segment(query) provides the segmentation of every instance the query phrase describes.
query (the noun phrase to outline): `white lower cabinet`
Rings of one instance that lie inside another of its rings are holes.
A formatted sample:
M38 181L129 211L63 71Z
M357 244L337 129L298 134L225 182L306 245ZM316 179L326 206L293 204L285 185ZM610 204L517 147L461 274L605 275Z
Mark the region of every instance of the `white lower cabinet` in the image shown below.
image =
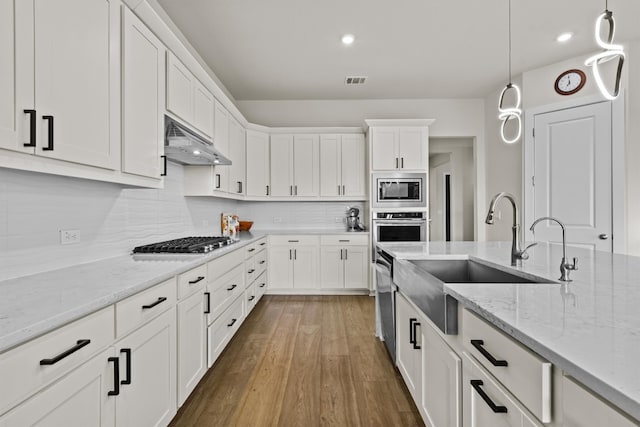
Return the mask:
M178 303L177 308L177 319L178 333L177 337L178 359L177 374L178 396L178 406L181 406L207 371L207 348L206 341L207 337L205 311L206 311L204 290L202 286L199 291Z
M314 289L318 288L317 281L318 253L319 246L317 236L274 236L270 237L269 260L269 289Z
M114 384L114 364L109 362L109 358L113 358L114 348L108 348L45 389L35 395L0 418L0 426L4 427L25 426L91 426L110 427L115 425L115 409L117 396L112 396L115 387L120 387Z
M464 357L463 392L464 412L464 425L479 427L541 427L542 425L505 389L471 356L465 352Z
M369 259L368 239L368 235L347 236L339 235L329 236L321 236L320 259L320 287L326 289L369 289L368 279Z
M462 397L461 393L462 379L462 359L447 344L439 335L435 328L423 319L422 332L422 388L419 408L428 423L432 427L462 427Z
M598 427L602 426L613 427L630 427L639 425L602 400L570 377L563 376L562 381L563 409L563 426L568 427Z
M397 293L396 304L396 363L408 389L415 402L420 402L421 385L422 379L422 321L416 310L405 298L401 293Z
M116 399L116 426L167 426L177 411L176 393L176 310L175 305L116 343L116 354L119 358L121 387L119 395Z

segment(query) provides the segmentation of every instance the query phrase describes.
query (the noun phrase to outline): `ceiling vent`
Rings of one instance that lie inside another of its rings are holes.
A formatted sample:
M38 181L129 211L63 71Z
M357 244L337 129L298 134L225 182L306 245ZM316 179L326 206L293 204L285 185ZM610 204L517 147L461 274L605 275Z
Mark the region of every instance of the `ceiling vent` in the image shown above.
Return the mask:
M345 79L345 84L348 85L362 85L366 83L367 77L365 76L347 76Z

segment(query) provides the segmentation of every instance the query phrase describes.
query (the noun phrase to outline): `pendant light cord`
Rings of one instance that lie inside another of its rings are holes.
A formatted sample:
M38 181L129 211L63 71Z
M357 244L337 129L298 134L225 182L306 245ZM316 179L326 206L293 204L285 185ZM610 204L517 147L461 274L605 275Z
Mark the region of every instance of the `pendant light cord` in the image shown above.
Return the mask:
M512 80L511 59L511 26L511 0L509 0L508 3L508 52L509 62L508 66L509 74L508 78L510 86L512 84Z

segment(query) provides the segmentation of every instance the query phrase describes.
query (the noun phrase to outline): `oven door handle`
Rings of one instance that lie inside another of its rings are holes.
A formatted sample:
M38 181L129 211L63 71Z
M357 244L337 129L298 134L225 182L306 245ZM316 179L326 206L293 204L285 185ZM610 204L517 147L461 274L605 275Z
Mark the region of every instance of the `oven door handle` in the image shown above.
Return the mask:
M412 224L417 225L421 224L426 223L426 220L422 219L417 219L415 220L384 220L386 221L374 220L373 222L375 227L376 226L382 225L386 226L391 225L391 226L396 225L401 225Z

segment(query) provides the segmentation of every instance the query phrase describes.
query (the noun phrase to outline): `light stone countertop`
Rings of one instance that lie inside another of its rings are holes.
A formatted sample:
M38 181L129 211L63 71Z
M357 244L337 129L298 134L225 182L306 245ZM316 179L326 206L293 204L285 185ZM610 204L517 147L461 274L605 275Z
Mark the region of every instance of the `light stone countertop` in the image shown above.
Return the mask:
M578 270L571 272L572 282L567 285L556 283L531 284L445 284L445 292L453 296L465 307L475 312L549 361L640 421L640 258L568 247L567 258L578 257ZM510 242L432 242L423 244L409 243L381 243L377 245L399 259L440 259L465 257L478 258L503 269L511 268L550 280L559 281L562 249L559 245L540 244L529 250L531 257L518 267L510 267Z

